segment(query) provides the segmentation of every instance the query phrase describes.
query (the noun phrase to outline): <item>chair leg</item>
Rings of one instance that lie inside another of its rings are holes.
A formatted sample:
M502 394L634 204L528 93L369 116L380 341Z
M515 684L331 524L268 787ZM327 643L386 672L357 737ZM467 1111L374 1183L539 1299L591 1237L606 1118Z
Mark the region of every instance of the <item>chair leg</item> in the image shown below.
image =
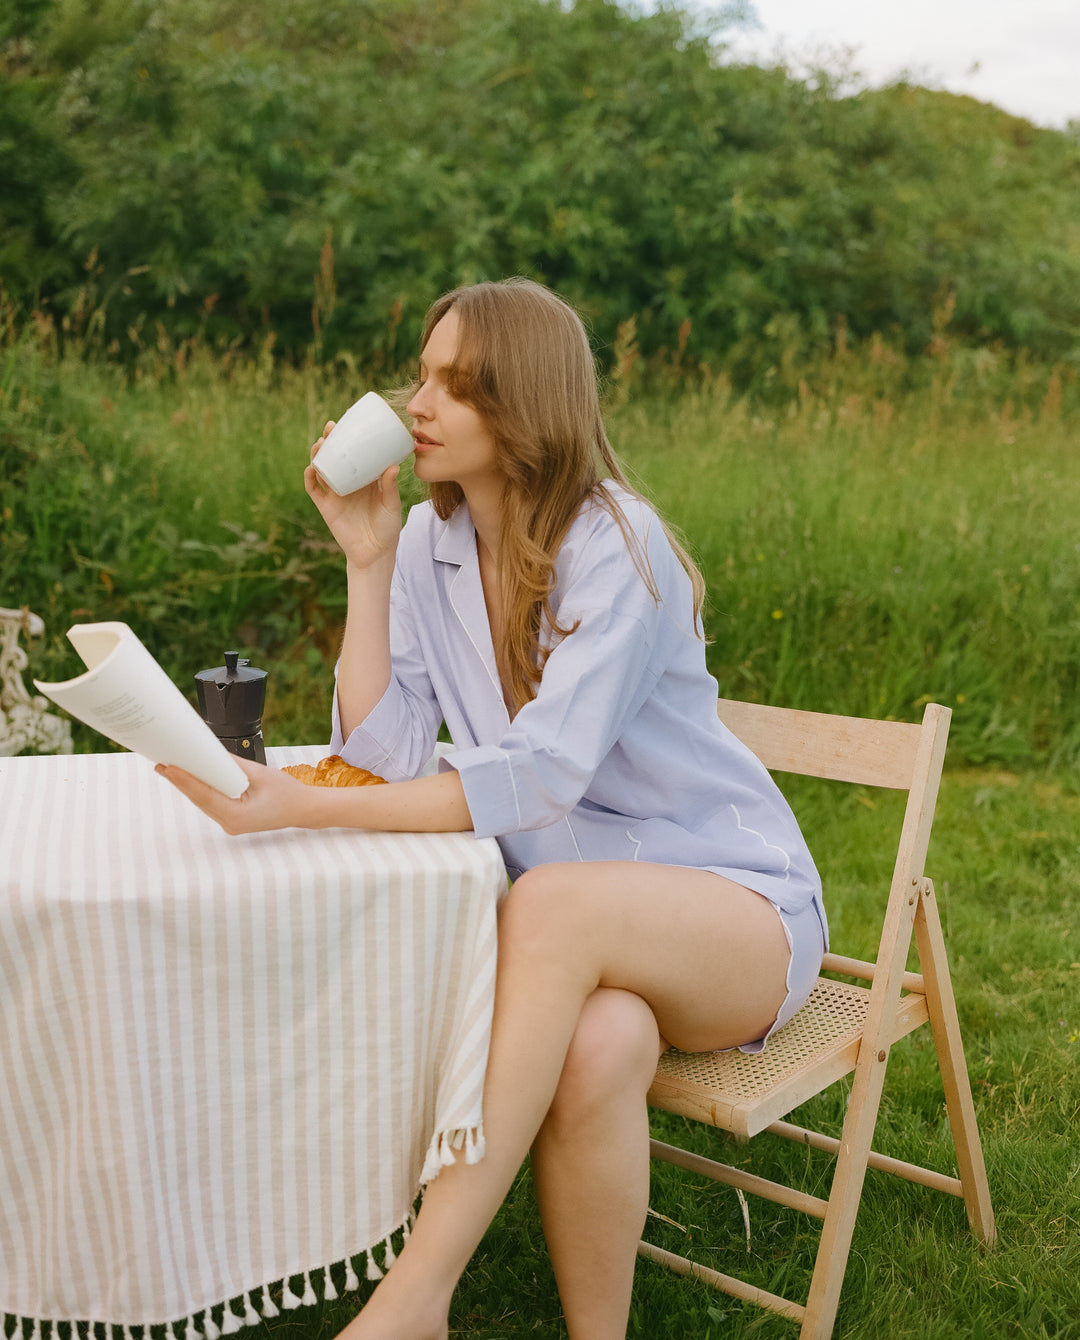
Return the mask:
M932 882L924 879L915 921L915 932L929 1013L969 1223L979 1242L987 1249L996 1242L996 1230L982 1146L980 1140L941 924Z
M892 892L879 946L876 970L833 1179L800 1336L801 1340L830 1340L835 1319L876 1126L906 959L919 900L916 889L907 887L895 901Z
M827 1209L822 1229L800 1340L828 1340L832 1334L879 1109L887 1061L887 1050L860 1060L855 1072Z

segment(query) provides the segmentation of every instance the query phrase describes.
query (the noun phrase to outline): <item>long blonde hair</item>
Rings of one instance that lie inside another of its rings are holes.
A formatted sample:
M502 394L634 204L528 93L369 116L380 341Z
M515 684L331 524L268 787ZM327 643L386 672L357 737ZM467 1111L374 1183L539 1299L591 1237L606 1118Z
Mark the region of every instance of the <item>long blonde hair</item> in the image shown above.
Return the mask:
M498 555L504 626L496 651L497 668L514 712L536 695L547 654L539 642L545 620L556 637L571 635L575 626L559 626L549 606L557 554L568 528L587 497L608 510L620 526L638 571L655 601L661 598L645 553L610 492L598 485L607 477L639 497L626 478L609 441L602 420L595 363L581 318L567 302L537 282L519 278L460 287L440 297L427 312L421 340L421 353L437 323L453 308L459 319L459 340L446 382L451 394L479 411L495 441L500 469L505 475ZM431 484L429 493L437 515L445 521L465 497L460 486L450 481ZM692 582L694 623L701 612L705 588L700 572L668 527L664 529Z

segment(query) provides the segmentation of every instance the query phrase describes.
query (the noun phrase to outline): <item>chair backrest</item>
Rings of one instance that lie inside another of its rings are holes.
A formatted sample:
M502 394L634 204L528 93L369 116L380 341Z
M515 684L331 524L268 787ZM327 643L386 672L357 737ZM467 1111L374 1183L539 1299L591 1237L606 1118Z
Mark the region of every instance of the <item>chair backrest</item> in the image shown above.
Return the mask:
M846 717L722 699L718 700L718 714L722 722L771 770L909 792L909 797L894 870L893 888L922 877L945 753L951 710L935 703L927 704L921 724Z
M894 789L910 790L922 729L916 724L848 717L722 699L718 700L718 714L723 723L772 770Z

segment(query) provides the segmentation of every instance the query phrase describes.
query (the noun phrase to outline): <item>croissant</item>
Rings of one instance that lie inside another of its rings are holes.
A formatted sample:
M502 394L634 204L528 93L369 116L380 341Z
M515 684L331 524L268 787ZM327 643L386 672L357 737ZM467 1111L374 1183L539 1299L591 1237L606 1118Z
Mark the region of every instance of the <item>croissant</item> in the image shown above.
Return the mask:
M282 769L307 785L333 787L385 784L385 780L365 769L347 764L340 756L333 755L319 761L317 765L297 764L287 766Z

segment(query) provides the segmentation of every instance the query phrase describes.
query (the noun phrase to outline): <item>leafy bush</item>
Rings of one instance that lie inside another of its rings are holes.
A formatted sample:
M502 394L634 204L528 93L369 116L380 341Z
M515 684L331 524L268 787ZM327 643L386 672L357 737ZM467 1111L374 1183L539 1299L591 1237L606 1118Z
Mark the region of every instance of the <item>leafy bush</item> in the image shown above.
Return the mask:
M953 332L969 341L1023 345L1040 354L1075 358L1080 326L1080 149L1075 140L962 98L905 87L846 96L835 79L723 63L722 19L711 29L674 7L643 15L606 0L368 0L335 8L272 0L105 0L91 8L72 0L37 0L35 47L7 43L6 96L47 152L38 188L20 168L0 219L0 246L16 259L4 279L25 310L43 293L76 326L92 310L104 310L103 343L132 358L159 320L173 339L206 334L223 345L260 342L273 329L280 350L329 358L343 351L374 372L395 367L412 352L422 312L438 292L461 281L523 272L549 281L584 308L603 347L629 331L636 352L729 367L745 380L760 377L784 349L813 356L845 329L857 336L896 331L909 352L935 339L932 314L949 306Z

